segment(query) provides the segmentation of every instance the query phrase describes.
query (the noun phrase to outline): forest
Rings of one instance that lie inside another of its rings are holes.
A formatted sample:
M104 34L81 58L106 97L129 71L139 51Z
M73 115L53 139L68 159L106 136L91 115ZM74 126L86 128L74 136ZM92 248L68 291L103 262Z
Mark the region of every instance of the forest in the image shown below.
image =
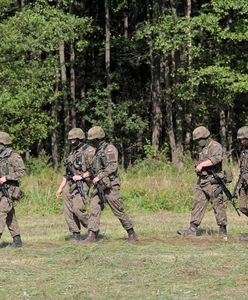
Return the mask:
M67 134L71 128L80 127L86 132L91 126L98 125L103 127L108 137L118 148L120 155L120 163L126 168L145 156L163 156L179 168L183 166L185 157L193 155L192 132L195 127L201 125L207 126L215 139L222 143L226 157L231 161L234 157L233 150L236 146L236 135L238 128L248 124L247 108L248 80L247 68L248 62L248 0L82 0L0 0L0 121L1 131L8 131L14 139L14 146L27 160L31 156L39 157L44 152L50 157L55 170L59 167L68 151Z

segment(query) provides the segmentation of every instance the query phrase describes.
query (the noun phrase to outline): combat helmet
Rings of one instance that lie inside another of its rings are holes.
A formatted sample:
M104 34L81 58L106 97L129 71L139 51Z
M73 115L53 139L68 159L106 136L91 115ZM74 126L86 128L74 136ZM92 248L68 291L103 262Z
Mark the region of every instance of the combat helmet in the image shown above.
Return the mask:
M92 127L90 130L89 128L88 135L88 140L101 139L103 139L105 137L105 133L103 129L101 129L103 128L99 126L96 126Z
M240 128L239 129L237 133L237 139L248 139L248 126L244 126Z
M0 132L0 144L9 145L13 142L12 141L9 134L5 132Z
M68 134L68 140L77 139L81 140L85 139L85 134L82 129L78 128L74 128L70 130Z
M200 139L205 139L209 137L210 136L210 132L209 131L206 127L202 126L198 126L200 127L195 128L193 132L193 139L194 141Z

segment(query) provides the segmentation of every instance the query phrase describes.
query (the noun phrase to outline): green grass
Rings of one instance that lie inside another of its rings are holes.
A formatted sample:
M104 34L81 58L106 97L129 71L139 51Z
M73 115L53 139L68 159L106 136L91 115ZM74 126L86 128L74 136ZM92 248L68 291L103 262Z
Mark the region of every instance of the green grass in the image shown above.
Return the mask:
M29 295L30 299L157 299L247 299L248 286L247 288L248 265L247 254L248 244L239 242L239 233L248 232L246 217L239 218L233 211L228 211L229 225L229 235L227 243L219 238L213 212L207 212L201 227L203 235L195 238L182 238L175 233L177 229L188 225L189 213L180 213L164 212L148 214L132 214L140 240L137 244L130 245L125 241L126 233L120 225L118 220L106 211L103 215L101 223L101 234L100 239L96 244L84 246L68 241L64 241L64 237L68 234L62 215L37 217L33 216L23 216L19 218L24 244L23 249L13 249L9 247L0 249L1 270L0 275L0 300L25 299L24 294ZM3 238L3 242L12 242L6 229Z

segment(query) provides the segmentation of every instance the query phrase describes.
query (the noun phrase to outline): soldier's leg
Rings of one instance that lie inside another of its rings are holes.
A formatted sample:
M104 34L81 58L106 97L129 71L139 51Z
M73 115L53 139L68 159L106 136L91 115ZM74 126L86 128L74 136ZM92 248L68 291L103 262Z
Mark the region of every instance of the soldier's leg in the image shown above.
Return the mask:
M87 228L88 224L89 215L87 211L86 210L86 200L82 198L80 194L75 194L77 195L74 195L71 202L72 202L72 208L73 212L76 216L82 225L83 227Z
M122 225L125 230L128 230L134 227L131 220L125 211L124 208L123 202L120 196L120 188L117 184L116 186L114 186L107 192L106 193L106 199L114 215L118 218Z
M241 188L240 191L240 202L239 209L244 215L248 216L248 189ZM243 241L248 242L248 233L247 233L240 235L240 240Z
M0 200L0 234L1 236L3 232L5 227L8 213L10 209L10 206L6 198L5 197L1 197Z
M216 221L219 227L219 235L225 238L226 240L227 234L227 222L226 207L222 193L219 194L217 198L214 195L214 193L219 186L217 185L211 185L209 188L209 193L211 196L210 202L211 202L213 210L214 210Z
M19 226L17 220L15 213L15 211L12 203L8 203L10 202L4 197L2 197L0 201L0 236L1 236L5 226L6 223L8 225L7 226L13 239L13 243L12 246L15 247L22 247L22 241L21 239Z
M64 217L67 224L70 232L79 234L80 230L80 223L78 219L74 214L72 204L72 197L73 197L67 190L64 194L64 208L63 206Z
M131 243L135 242L139 239L138 238L135 231L134 232L133 224L131 220L125 211L124 208L123 202L120 196L120 187L121 186L117 185L110 188L112 189L107 192L106 193L106 199L114 215L118 218L121 223L123 227L127 232L128 234L128 242Z
M12 208L9 212L7 216L6 223L10 232L11 236L14 237L18 235L20 235L20 231L19 227L15 213L15 210L13 206Z
M86 244L93 243L97 241L97 237L99 230L100 224L101 208L99 202L100 201L98 195L94 194L93 194L90 201L90 213L88 223L88 236L82 241L79 243Z
M240 191L240 200L239 209L244 215L248 216L248 189L241 188Z
M198 186L197 186L193 202L192 210L191 212L190 227L185 229L178 230L177 233L183 236L196 236L196 230L197 228L200 224L203 218L208 202L208 195L204 192L205 191Z
M196 229L201 223L203 218L208 204L209 198L208 194L202 188L198 187L197 186L194 198L193 205L191 213L190 225L191 227Z
M210 193L211 193L211 202L215 215L216 221L219 226L226 226L227 224L227 220L226 207L222 193L220 193L218 197L214 197L214 192L216 189L216 187L212 186Z

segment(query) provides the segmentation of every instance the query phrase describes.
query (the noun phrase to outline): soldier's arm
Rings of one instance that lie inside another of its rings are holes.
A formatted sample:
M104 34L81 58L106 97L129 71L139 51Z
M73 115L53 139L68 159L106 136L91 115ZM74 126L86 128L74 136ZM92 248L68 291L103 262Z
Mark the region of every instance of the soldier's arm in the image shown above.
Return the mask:
M209 153L208 158L212 163L212 165L215 165L222 162L223 158L223 151L222 146L218 143L217 142L213 142L211 145Z
M25 175L25 166L23 161L20 155L16 153L12 153L12 154L10 157L10 162L11 168L10 173L6 176L6 180L9 181L13 180L18 181Z
M202 162L196 166L195 170L197 173L202 171L203 168L213 166L213 162L209 159L207 160Z
M108 148L107 146L106 152L105 150L106 154L107 160L105 168L98 174L99 179L101 179L110 175L116 172L118 168L118 153L116 148L112 145L111 144Z
M66 186L67 181L66 177L63 176L62 180L58 189L56 192L56 198L59 198L61 195L65 186Z

